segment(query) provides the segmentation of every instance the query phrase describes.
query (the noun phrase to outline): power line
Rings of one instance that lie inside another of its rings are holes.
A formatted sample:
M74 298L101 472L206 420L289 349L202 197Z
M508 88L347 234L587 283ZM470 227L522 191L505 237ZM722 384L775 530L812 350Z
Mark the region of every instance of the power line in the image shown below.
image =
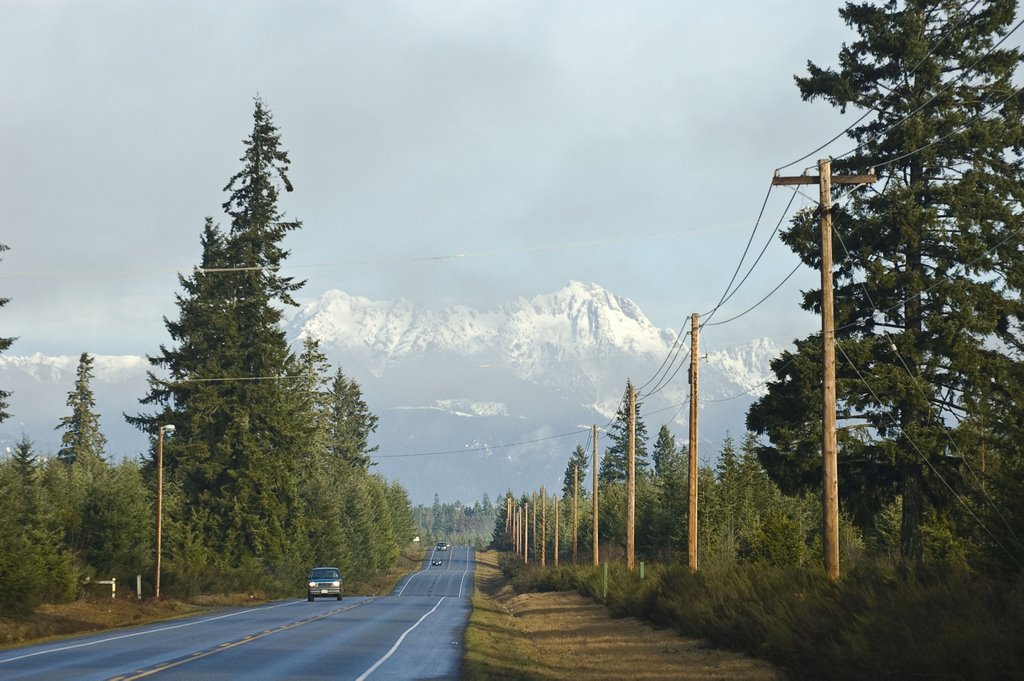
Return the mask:
M888 333L883 333L887 340L891 349L899 361L907 375L912 379L912 383L924 398L934 420L943 427L943 431L947 438L959 454L961 459L976 481L980 483L980 478L974 470L965 454L960 449L950 431L936 413L930 399L916 379L918 378L911 370L909 366L896 347ZM982 494L988 503L1000 517L1013 538L1018 544L1023 546L999 507L988 494L984 487L980 486ZM835 233L846 255L846 260L856 266L864 267L854 257L847 247L840 232ZM860 285L874 316L880 313L863 280ZM992 248L997 248L1007 240L1005 239ZM851 324L840 328L850 328ZM905 299L901 304L905 304Z
M803 263L798 263L794 268L781 282L759 301L744 311L728 319L719 322L703 324L701 326L718 326L730 323L744 316L764 303L786 283L800 268Z
M895 90L884 95L877 105L866 109L864 113L856 120L839 133L815 149L801 157L787 164L777 168L777 172L785 169L810 158L847 134L872 113L880 111L881 106L889 97L895 95ZM981 0L976 0L972 6L961 17L956 24L949 28L946 35L933 46L929 51L904 77L910 78L922 66L949 37L948 33L957 28L971 15Z
M710 318L720 307L729 294L733 283L737 277L759 227L760 223L763 218L774 184L770 184L761 206L758 216L754 224L749 238L740 259L728 284L719 301L714 308L707 312L702 313L700 316Z
M375 458L381 459L390 458L407 458L469 453L493 450L528 445L560 438L567 437L585 432L589 432L589 429L581 429L565 433L523 441L497 445L486 445L479 447L429 452L422 452L402 454L377 454L371 455Z
M976 65L989 56L1024 24L1024 20L1020 20L1008 33L995 43L983 54L962 70L960 74L951 80L941 89L916 108L904 115L891 125L875 134L870 140L865 140L852 149L836 157L836 159L841 159L851 155L865 147L870 142L876 141L889 133L923 110L939 97L945 94L962 80Z
M1000 548L1020 567L1024 568L1024 566L1012 552L1007 549L987 526L974 512L966 502L949 483L930 459L921 450L913 439L893 415L889 412L888 417L894 427L901 431L919 457L933 472L954 497L964 507L967 512ZM856 365L848 356L840 343L836 345L850 367L865 386L878 404L884 404L864 377Z

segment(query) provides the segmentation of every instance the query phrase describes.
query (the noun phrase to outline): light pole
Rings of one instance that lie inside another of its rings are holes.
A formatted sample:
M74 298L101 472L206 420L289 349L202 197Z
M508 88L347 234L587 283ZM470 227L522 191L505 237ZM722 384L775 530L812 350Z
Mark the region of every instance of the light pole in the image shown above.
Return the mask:
M158 432L157 451L157 493L156 516L156 546L155 569L155 598L160 599L161 554L162 522L162 497L163 475L163 438L164 432L172 433L175 429L173 423L159 426Z

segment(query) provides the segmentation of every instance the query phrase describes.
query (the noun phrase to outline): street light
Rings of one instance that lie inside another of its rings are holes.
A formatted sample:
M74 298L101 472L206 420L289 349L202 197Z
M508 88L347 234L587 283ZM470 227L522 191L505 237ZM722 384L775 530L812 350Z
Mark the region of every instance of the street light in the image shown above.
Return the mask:
M155 598L159 599L160 595L161 553L162 523L162 497L163 475L163 438L164 432L172 433L175 429L173 423L159 426L158 432L157 453L157 494L156 517L156 547L155 570Z

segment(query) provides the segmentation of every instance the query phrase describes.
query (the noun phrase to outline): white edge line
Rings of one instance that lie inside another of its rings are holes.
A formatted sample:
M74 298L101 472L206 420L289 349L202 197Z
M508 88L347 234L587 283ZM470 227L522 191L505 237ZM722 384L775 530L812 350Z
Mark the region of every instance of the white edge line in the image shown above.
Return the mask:
M413 574L409 576L402 588L398 593L397 596L402 596L405 590L411 582L413 578L425 572L428 568L425 564L420 570ZM431 551L430 557L431 563L436 549L436 548Z
M431 610L426 613L414 624L401 635L389 651L361 675L355 681L363 681L375 671L395 653L408 634L416 628L430 615L437 610L446 597L441 597L437 604Z
M467 566L462 577L460 584L459 598L462 598L465 580L470 570L471 564L469 560L470 556L470 551L471 550L467 549Z
M259 608L245 609L223 615L200 620L196 620L179 624L104 638L72 645L57 647L8 658L0 659L1 664L47 654L87 647L103 643L126 639L149 634L157 633L223 619L241 614L258 610L271 609L301 602L297 600Z

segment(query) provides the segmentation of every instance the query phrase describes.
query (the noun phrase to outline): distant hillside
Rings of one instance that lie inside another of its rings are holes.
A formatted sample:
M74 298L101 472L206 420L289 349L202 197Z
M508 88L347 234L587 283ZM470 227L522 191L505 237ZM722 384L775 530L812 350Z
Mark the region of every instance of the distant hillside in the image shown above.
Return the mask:
M614 416L628 376L638 387L655 375L675 346L675 331L655 328L636 305L593 284L571 282L561 290L488 310L455 307L432 311L404 301L373 301L332 290L299 310L286 327L296 348L304 337L317 337L330 361L360 383L369 406L381 418L373 443L380 446L377 471L406 485L413 503L430 504L436 492L442 500L472 502L486 492L494 499L507 489L559 485L570 450L587 441L591 424L603 426ZM732 349L701 348L700 456L712 459L726 433L742 434L746 409L763 388L771 361L781 350L766 338ZM0 356L0 385L13 392L9 420L0 425L0 440L8 448L26 432L44 452L56 452L60 435L54 428L65 411L67 392L72 389L78 357ZM144 358L97 356L94 363L97 407L112 457L135 456L147 446L145 436L124 424L122 413L138 413L148 364ZM666 423L681 442L686 440L687 343L667 373L675 377L642 402L641 414L651 435Z

